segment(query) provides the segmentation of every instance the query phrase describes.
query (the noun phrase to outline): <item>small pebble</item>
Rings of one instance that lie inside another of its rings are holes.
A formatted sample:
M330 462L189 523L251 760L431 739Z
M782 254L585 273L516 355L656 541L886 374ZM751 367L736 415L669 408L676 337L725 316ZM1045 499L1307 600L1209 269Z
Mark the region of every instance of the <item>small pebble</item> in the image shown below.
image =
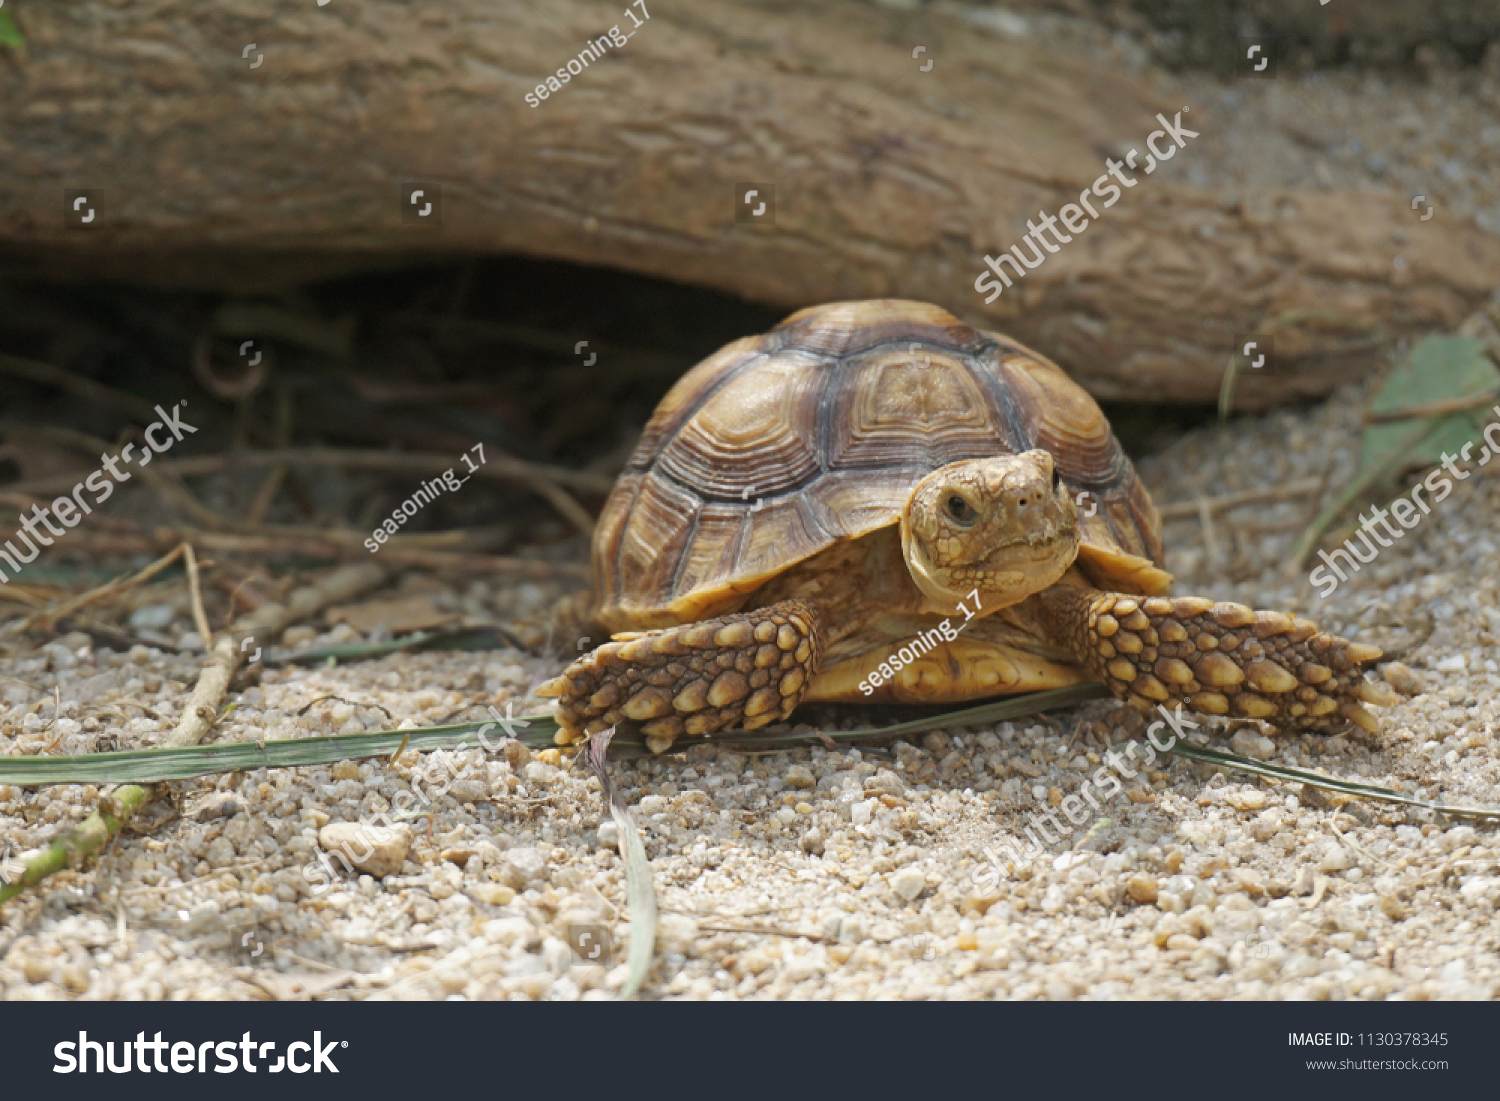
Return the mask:
M171 605L164 604L153 604L138 608L129 616L129 624L133 629L162 630L174 620L175 612Z
M1272 740L1253 728L1246 726L1236 731L1230 738L1229 747L1235 753L1258 760L1268 760L1276 754L1276 745Z
M488 787L483 781L465 778L453 781L449 788L448 794L457 801L464 804L474 804L488 795Z
M1378 666L1379 671L1386 682L1399 692L1407 696L1415 696L1425 692L1425 683L1420 675L1404 663L1397 661Z
M281 640L283 646L289 649L297 649L309 646L318 636L317 631L310 627L304 626L293 626L283 632Z
M1347 849L1335 842L1331 842L1325 847L1317 865L1318 871L1327 873L1344 871L1352 865Z
M523 776L529 783L549 784L557 777L558 771L555 767L541 760L534 760L524 767Z
M895 874L891 881L891 886L897 895L909 902L915 900L926 888L925 876L917 869L908 867L903 869Z
M1241 791L1228 792L1224 800L1229 806L1241 811L1259 811L1267 805L1268 797L1265 792L1257 790Z
M318 840L321 847L328 853L340 852L358 870L378 878L399 872L411 843L411 832L407 826L387 827L348 822L328 824L319 831ZM335 868L340 868L339 862L334 860Z
M532 884L544 878L547 866L546 857L535 847L526 846L511 849L506 853L501 868L502 881L517 891L523 890Z

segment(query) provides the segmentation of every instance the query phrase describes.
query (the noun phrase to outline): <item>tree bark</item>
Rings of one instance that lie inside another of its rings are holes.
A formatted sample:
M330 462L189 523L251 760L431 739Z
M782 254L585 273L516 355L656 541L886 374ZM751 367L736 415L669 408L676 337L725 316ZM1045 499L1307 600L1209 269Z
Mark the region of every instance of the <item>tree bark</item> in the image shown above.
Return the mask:
M0 271L51 278L108 277L241 292L423 257L498 251L598 264L705 286L788 309L834 299L898 296L936 301L973 324L1006 332L1056 359L1101 398L1211 402L1241 337L1274 335L1275 359L1238 377L1236 402L1244 408L1321 394L1372 366L1380 339L1457 323L1500 283L1500 240L1452 217L1418 222L1406 194L1283 189L1253 192L1229 180L1198 187L1188 181L1193 138L1146 175L1147 136L1175 117L1200 134L1232 128L1234 117L1079 54L987 32L970 23L837 2L792 8L729 0L636 4L636 28L622 2L454 0L425 6L385 0L239 0L22 3L11 9L28 45L0 54ZM986 257L1021 241L1029 218L1058 213L1129 148L1139 150L1134 188L989 305L974 287ZM613 26L631 35L532 108L524 97ZM441 195L438 223L413 218L406 182ZM773 220L746 221L745 191L774 192ZM69 225L76 194L96 213L88 226Z

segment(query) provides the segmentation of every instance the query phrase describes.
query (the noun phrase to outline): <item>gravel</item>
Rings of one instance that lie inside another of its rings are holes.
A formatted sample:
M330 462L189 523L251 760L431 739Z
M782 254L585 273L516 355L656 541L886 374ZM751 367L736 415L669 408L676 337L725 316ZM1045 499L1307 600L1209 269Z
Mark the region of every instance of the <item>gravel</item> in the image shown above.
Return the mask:
M1016 860L1030 814L1054 813L1115 747L1144 733L1140 716L1104 700L1080 709L874 747L747 753L698 746L676 756L612 766L645 836L663 914L651 998L1491 998L1500 993L1495 830L1162 757L1130 780L1062 846ZM593 777L555 750L534 753L512 743L504 753L446 752L179 783L176 816L162 803L104 855L10 902L0 916L0 988L7 999L401 998L606 999L622 986L628 929L619 839ZM1497 543L1500 483L1481 467L1418 527L1325 601L1284 562L1314 503L1297 497L1217 515L1211 543L1196 518L1167 526L1177 590L1294 610L1393 652L1382 735L1283 736L1254 724L1204 723L1206 744L1450 802L1500 806ZM274 739L474 718L524 696L559 664L504 650L485 654L409 654L331 668L267 668L217 730L219 740ZM0 744L6 753L89 752L106 733L123 745L154 745L171 726L197 672L194 657L145 647L114 654L75 634L6 664L0 688ZM1334 487L1353 470L1362 389L1322 406L1201 430L1141 469L1161 502L1288 483L1331 470ZM80 784L31 792L0 786L0 845L23 854L89 814L100 792ZM422 815L378 836L379 852L324 877L317 859L344 833L440 786ZM465 599L504 611L514 594L469 588ZM582 929L610 948L593 961L570 949ZM301 644L350 637L345 629L287 632ZM848 707L834 716L867 722L870 712Z

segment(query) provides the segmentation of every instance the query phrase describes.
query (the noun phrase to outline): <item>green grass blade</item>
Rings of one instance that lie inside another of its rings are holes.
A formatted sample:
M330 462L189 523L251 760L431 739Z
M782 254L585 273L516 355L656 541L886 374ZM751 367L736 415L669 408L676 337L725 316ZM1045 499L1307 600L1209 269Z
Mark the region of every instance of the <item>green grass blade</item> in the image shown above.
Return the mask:
M1005 698L999 701L951 711L885 726L847 731L825 731L825 735L835 741L847 741L865 738L902 736L958 726L988 725L1058 708L1077 705L1096 699L1109 698L1111 693L1101 684L1085 684ZM768 735L763 731L727 731L707 736L705 740L711 743L742 743L762 747L780 745L818 744L822 739L815 735L795 734Z
M447 726L258 742L224 743L177 748L156 748L67 756L0 756L0 783L26 785L73 783L146 783L265 768L318 766L343 760L392 755L406 738L410 748L420 751L478 747L478 732L487 726L486 739L497 740L505 735L495 731L493 722L481 721ZM835 741L898 736L959 725L987 724L1109 695L1101 685L1082 685L1019 697L883 727L827 733ZM516 718L517 740L537 749L552 746L557 727L550 715L538 714ZM818 744L819 737L800 734L769 735L734 730L710 737L714 743L749 743L757 746ZM643 753L647 752L638 733L617 737L613 744Z
M1430 418L1405 429L1405 434L1385 455L1384 459L1375 465L1363 466L1345 486L1330 505L1323 509L1301 534L1291 554L1292 569L1299 569L1328 528L1351 504L1371 487L1395 473L1413 451L1418 449L1438 425L1438 419Z
M1500 821L1500 808L1484 808L1449 805L1421 799L1387 788L1347 781L1292 767L1269 764L1221 751L1195 746L1179 740L1167 751L1173 754L1219 765L1239 771L1305 785L1328 791L1380 801L1420 807L1450 816Z
M9 46L17 48L24 48L24 39L9 13L0 9L0 46Z
M27 785L67 783L145 783L264 768L301 767L329 764L343 760L392 755L406 738L410 747L419 751L478 747L478 730L487 726L486 737L495 743L504 735L495 731L493 722L474 722L449 726L258 742L225 743L177 748L159 748L69 756L0 756L0 783ZM551 745L556 726L548 716L530 716L519 740L534 746Z
M1292 553L1292 569L1299 569L1325 531L1358 498L1377 483L1382 483L1409 468L1435 465L1449 452L1456 456L1484 427L1486 413L1477 409L1367 425L1362 432L1359 470L1334 500L1301 534ZM1488 359L1483 342L1469 337L1433 335L1422 338L1411 350L1409 355L1381 382L1371 401L1370 414L1399 414L1406 410L1418 410L1444 401L1483 397L1493 393L1500 381L1500 373Z
M425 728L260 742L225 743L178 748L159 748L68 756L0 756L0 783L30 786L70 783L117 784L189 779L204 775L267 768L319 766L344 760L389 756L403 746L418 751L471 748L481 745L479 731L496 742L502 737L491 720ZM1103 686L1091 684L1035 693L880 727L822 733L836 742L916 734L959 726L986 725L1109 696ZM1356 783L1178 742L1171 752L1242 771L1346 794L1421 807L1458 817L1500 818L1500 810L1439 804L1381 787ZM766 734L762 732L730 731L708 736L706 743L758 747L791 747L822 742L818 734ZM516 739L533 748L552 747L557 727L550 715L540 714L515 718ZM639 734L625 733L613 737L613 748L648 753Z

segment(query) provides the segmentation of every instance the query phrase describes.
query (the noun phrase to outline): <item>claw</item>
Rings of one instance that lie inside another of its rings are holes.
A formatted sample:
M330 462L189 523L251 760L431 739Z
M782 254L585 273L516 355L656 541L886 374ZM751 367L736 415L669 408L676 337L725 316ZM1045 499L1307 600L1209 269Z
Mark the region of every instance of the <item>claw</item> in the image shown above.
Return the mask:
M1380 730L1378 722L1372 714L1364 709L1359 703L1345 703L1340 708L1340 714L1353 723L1371 733L1378 734Z
M1374 661L1383 655L1383 651L1379 647L1356 643L1349 643L1346 652L1350 660L1358 664L1362 664Z
M1358 696L1366 703L1379 706L1389 706L1393 703L1389 696L1376 686L1368 682L1361 682L1358 686Z

